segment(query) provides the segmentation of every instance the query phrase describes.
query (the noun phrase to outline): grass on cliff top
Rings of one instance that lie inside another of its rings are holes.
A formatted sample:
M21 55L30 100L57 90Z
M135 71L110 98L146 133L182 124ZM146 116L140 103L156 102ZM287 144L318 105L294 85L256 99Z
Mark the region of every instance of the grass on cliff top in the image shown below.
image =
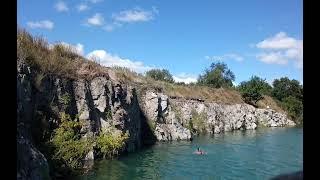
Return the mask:
M34 37L24 29L18 28L17 33L17 60L25 60L26 63L39 73L46 75L55 75L61 77L73 79L81 78L88 79L100 76L104 76L108 77L108 68L101 66L96 62L92 60L89 60L77 54L73 48L63 45L60 43L54 45L50 45L44 38L40 37Z

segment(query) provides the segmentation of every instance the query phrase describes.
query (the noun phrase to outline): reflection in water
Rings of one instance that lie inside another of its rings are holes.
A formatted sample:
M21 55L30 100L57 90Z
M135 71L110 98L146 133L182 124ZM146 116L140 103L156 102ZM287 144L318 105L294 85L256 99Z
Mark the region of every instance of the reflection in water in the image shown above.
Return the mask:
M201 177L205 179L268 179L282 173L288 173L301 170L303 162L302 139L303 129L299 128L266 128L255 130L227 132L223 134L216 134L213 136L203 136L197 137L191 142L184 141L167 143L160 142L153 146L136 153L132 153L115 160L104 160L95 164L95 168L85 176L80 179L110 179L114 180L123 179L192 179ZM198 146L209 154L206 155L196 155L192 154L197 148Z

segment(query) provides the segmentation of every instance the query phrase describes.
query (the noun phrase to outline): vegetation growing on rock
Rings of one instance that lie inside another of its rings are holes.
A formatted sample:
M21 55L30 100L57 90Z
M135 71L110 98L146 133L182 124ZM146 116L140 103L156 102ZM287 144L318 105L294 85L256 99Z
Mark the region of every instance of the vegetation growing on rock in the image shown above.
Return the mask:
M128 138L129 136L128 132L124 133L116 132L115 128L111 128L100 132L101 133L97 136L96 143L97 144L96 146L99 150L103 157L111 158L116 155L118 155L120 150L122 150L125 144L125 142Z
M153 69L146 72L146 77L149 77L155 80L163 81L167 82L172 83L174 82L173 78L169 71L165 69Z
M190 120L188 125L188 129L197 134L199 134L206 133L205 122L206 117L206 113L205 112L201 112L199 113L194 109L192 109L191 114L191 120Z
M258 101L263 99L263 95L268 95L271 93L272 87L266 82L267 81L256 76L253 76L249 81L245 81L241 82L238 88L245 102L252 105L257 106L257 103Z
M93 138L82 138L80 134L81 124L82 123L72 120L68 114L61 113L61 122L58 128L54 130L53 136L49 144L53 147L54 151L53 159L57 161L61 161L62 162L71 169L79 169L83 166L82 161L83 159L90 150L92 146Z
M225 63L221 62L216 62L218 63L212 63L209 68L205 70L203 74L199 76L198 80L198 84L205 85L215 88L226 87L232 87L233 85L233 83L231 83L235 80L235 76L234 74L228 67Z

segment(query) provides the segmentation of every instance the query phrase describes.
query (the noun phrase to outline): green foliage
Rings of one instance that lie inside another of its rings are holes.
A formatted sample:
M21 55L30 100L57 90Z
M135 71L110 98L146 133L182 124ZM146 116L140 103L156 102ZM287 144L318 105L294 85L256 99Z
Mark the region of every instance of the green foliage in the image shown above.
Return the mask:
M54 134L49 144L54 148L54 152L53 159L61 162L71 169L80 169L82 166L82 160L90 150L92 146L92 139L88 138L87 139L81 138L80 133L81 123L71 120L69 114L61 113L61 122L58 128L54 130Z
M113 156L118 154L119 150L120 150L124 147L126 139L127 140L129 136L130 135L126 132L127 133L115 133L111 131L108 131L104 132L100 132L99 137L98 135L96 141L97 145L97 149L98 147L100 151L103 156L103 157L107 157L111 158Z
M195 109L192 109L191 114L192 118L189 123L189 128L193 130L194 131L199 134L201 133L205 133L206 131L205 126L206 114L205 112L198 113Z
M63 94L63 95L59 97L59 102L64 105L67 106L71 101L71 96L67 93Z
M300 85L299 81L293 79L293 80L288 79L290 78L285 77L284 78L276 79L273 82L273 88L272 93L273 97L274 97L281 101L285 98L291 96L292 96L300 100L304 99L303 98L303 89L302 85Z
M296 80L291 80L286 77L282 77L284 78L276 79L274 80L273 85L272 95L278 100L280 101L280 103L288 113L289 116L298 124L302 124L303 122L303 86Z
M291 118L295 120L296 123L301 124L303 119L302 115L303 113L303 105L302 101L301 101L295 97L291 96L284 98L282 103L286 110L287 110L288 114Z
M235 80L235 76L233 72L229 69L228 68L226 64L222 62L218 62L216 63L212 63L209 69L206 69L204 73L198 77L198 84L202 85L206 85L214 88L227 87L231 87L233 86L232 82Z
M172 83L174 82L173 78L169 71L165 69L159 70L161 69L153 69L146 72L146 77L148 77L152 78L156 80L163 81L167 82Z
M271 93L272 87L264 80L266 79L262 79L256 76L253 76L249 81L245 81L241 82L238 88L241 94L243 99L246 103L251 104L256 106L256 104L259 100L263 99L263 96L261 95L265 94L266 95Z

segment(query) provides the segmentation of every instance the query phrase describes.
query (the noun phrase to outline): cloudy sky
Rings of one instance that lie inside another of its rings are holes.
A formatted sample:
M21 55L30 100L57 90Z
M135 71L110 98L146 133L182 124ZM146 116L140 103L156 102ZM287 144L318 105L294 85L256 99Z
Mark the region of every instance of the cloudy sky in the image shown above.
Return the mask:
M60 42L73 46L78 53L84 56L98 58L101 64L108 66L116 65L128 67L141 73L153 68L166 68L173 74L176 81L193 82L201 72L213 62L224 61L236 76L236 84L248 79L253 75L257 75L272 83L273 79L285 76L303 82L302 74L303 62L302 0L266 0L262 1L252 0L245 0L241 1L227 0L220 1L206 0L199 1L193 0L184 1L180 0L164 1L152 0L29 0L18 0L18 25L26 29L33 34L43 36L52 44Z

